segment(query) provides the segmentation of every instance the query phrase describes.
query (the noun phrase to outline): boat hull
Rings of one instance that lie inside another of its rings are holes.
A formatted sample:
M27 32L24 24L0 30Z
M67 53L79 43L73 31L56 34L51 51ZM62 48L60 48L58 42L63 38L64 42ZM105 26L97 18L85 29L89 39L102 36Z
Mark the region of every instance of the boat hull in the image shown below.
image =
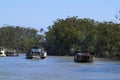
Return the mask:
M0 57L6 57L6 54L0 54Z
M6 56L18 56L18 54L13 52L5 52Z
M40 57L42 58L40 59L45 59L47 56L47 52L41 52Z
M27 59L40 59L40 54L31 53L27 53L26 56Z
M91 55L91 54L87 52L82 52L81 54L80 50L79 50L75 52L74 59L75 62L93 62L93 55Z
M87 56L82 55L78 56L74 56L74 61L77 62L93 62L93 56L91 55Z

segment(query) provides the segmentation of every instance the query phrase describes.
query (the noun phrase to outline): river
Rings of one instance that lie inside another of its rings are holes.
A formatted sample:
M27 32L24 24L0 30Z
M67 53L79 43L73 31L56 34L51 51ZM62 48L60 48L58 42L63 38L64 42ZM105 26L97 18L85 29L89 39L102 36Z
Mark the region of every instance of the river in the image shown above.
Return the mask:
M35 59L29 60L31 59L26 59L24 54L22 54L17 57L1 57L0 60L0 80L120 80L120 61L114 61L106 59L98 58L94 58L94 62L90 63L77 63L73 62L73 57L63 56L62 57L56 56L47 56L47 58L45 59L38 59L40 60Z

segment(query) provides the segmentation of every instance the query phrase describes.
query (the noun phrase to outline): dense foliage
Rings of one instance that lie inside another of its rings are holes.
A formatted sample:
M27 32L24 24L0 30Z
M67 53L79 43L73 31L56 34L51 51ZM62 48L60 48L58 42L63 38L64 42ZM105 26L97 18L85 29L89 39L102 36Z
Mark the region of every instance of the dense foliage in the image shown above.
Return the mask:
M69 17L65 19L57 19L54 23L54 24L48 27L48 31L44 34L42 32L45 31L41 28L39 32L40 32L43 34L38 34L38 32L36 29L32 28L28 28L17 26L2 26L0 29L0 47L3 47L11 49L15 49L23 51L29 50L28 49L33 46L38 46L43 47L47 50L48 54L53 55L74 55L74 51L78 49L90 52L90 53L96 55L94 56L107 57L116 57L114 56L120 57L120 24L112 22L99 22L88 18L80 19L77 17Z
M12 49L17 49L23 51L27 50L28 49L33 46L40 46L41 42L39 41L41 40L43 36L42 35L38 35L37 33L38 31L33 28L26 28L18 26L4 26L0 28L0 46L5 48Z
M84 49L97 56L105 56L109 57L118 56L120 53L120 24L115 23L111 22L98 22L92 19L84 18L85 19L80 19L77 17L69 17L65 19L57 19L54 23L53 25L48 27L48 32L46 32L46 42L47 46L46 48L48 52L48 54L57 55L73 55L73 52L77 49L84 50Z

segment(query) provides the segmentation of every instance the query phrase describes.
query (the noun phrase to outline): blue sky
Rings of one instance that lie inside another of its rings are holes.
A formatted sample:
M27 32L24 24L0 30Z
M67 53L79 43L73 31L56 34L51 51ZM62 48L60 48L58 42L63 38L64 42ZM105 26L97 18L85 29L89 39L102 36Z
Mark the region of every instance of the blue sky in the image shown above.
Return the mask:
M11 25L16 26L31 27L37 29L43 28L46 32L48 26L53 24L53 21L57 21L55 20L59 18L61 19L62 18L64 19L68 17L77 16L80 18L90 18L99 21L115 21L115 16L118 12L120 9L120 0L0 0L0 27L4 25Z

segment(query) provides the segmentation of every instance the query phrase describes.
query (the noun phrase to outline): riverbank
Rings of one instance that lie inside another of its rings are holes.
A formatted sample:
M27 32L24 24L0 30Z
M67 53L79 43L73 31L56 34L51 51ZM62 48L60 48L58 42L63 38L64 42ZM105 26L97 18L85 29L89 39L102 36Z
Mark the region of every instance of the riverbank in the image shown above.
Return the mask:
M120 57L119 56L113 57L101 56L95 56L93 55L94 58L101 58L113 60L120 61ZM74 57L74 55L52 55L48 54L48 56L65 56L68 57L66 56L70 57Z

